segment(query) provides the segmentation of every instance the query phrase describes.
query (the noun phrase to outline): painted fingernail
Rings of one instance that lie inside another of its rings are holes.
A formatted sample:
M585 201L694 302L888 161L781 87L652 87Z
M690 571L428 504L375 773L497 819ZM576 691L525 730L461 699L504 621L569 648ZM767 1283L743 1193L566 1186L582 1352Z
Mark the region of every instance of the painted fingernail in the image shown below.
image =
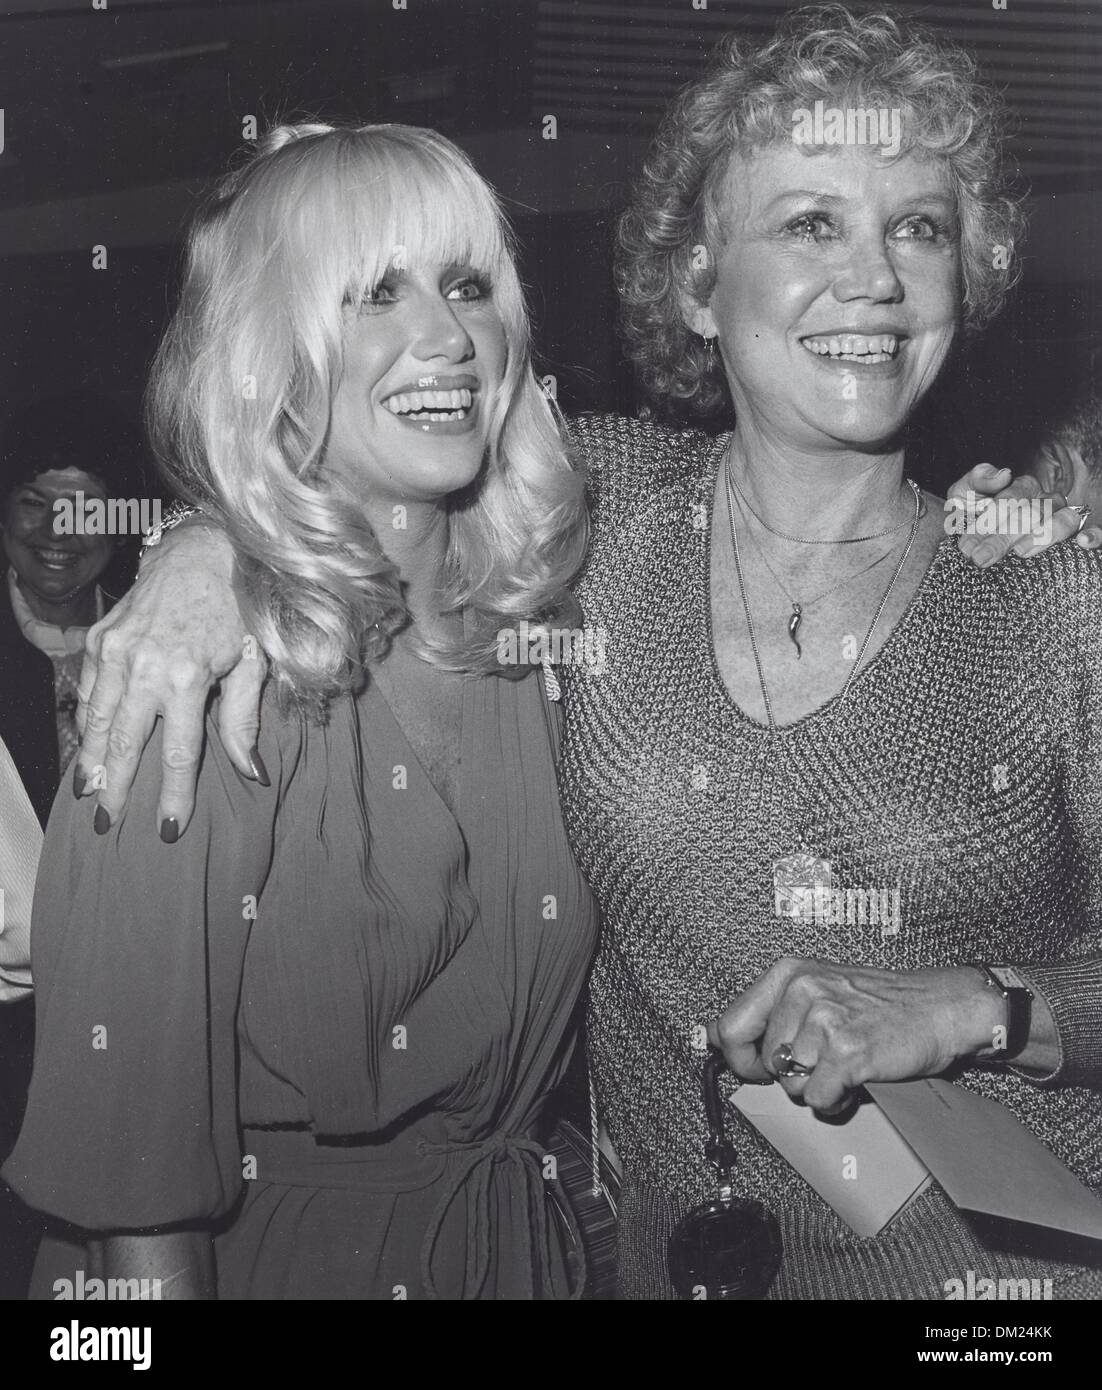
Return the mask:
M264 763L259 753L258 747L254 745L249 754L249 759L255 778L262 786L267 787L271 785L270 778Z
M107 833L111 827L111 819L109 814L102 805L97 805L94 820L94 829L96 834L103 835Z
M81 771L78 765L74 767L73 788L74 795L78 799L82 796L88 779Z
M160 837L165 844L172 844L176 843L179 837L179 825L178 820L174 817L167 817L162 820L160 827Z

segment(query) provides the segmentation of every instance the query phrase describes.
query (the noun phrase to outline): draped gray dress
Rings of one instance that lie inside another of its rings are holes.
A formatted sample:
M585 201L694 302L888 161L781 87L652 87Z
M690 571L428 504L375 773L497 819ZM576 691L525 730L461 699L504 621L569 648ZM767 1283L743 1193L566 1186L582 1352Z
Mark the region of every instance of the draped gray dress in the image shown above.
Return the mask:
M4 1176L36 1208L95 1233L197 1222L215 1228L220 1298L554 1298L570 1296L565 1234L547 1197L540 1111L570 1058L570 1022L595 939L595 908L565 839L555 788L556 717L537 671L519 682L489 677L465 681L457 815L445 807L377 687L336 703L324 729L264 708L260 749L274 784L267 790L243 780L230 764L210 720L194 821L177 846L162 845L155 829L160 763L160 733L146 749L125 820L102 838L92 832L92 807L62 788L49 823L31 931L40 1023L26 1123ZM64 1272L64 1250L53 1244L40 1257L39 1290Z

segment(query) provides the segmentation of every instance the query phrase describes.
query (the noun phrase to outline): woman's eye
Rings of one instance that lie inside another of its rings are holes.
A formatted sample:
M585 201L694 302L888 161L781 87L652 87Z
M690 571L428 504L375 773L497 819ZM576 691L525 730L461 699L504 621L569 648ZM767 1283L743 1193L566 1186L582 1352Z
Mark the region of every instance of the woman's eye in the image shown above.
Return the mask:
M948 233L945 227L931 218L923 215L916 215L905 219L897 227L894 234L905 239L931 241L941 241L947 237Z
M459 282L447 291L447 298L454 301L470 303L479 301L489 297L489 284L476 276Z
M376 307L395 302L397 297L395 283L384 281L365 292L362 303L365 307Z
M832 223L826 215L817 213L802 214L786 225L786 230L793 233L799 240L815 241L820 239L833 229Z

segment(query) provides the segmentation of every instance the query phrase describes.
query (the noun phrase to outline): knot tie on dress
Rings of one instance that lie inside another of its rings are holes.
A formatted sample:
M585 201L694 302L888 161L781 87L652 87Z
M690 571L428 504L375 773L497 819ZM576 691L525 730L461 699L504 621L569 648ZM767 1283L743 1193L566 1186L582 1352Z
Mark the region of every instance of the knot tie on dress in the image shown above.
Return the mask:
M491 1258L491 1195L496 1175L505 1168L524 1192L527 1220L519 1226L523 1234L523 1256L528 1298L537 1298L534 1274L538 1269L540 1296L580 1300L585 1284L585 1256L580 1233L568 1200L560 1205L580 1260L579 1276L572 1291L564 1287L553 1266L548 1238L544 1167L548 1149L534 1139L498 1132L477 1141L433 1143L422 1141L416 1146L421 1154L456 1154L460 1156L427 1229L421 1252L421 1278L427 1298L440 1299L433 1271L434 1254L445 1221L453 1203L462 1195L466 1208L466 1255L462 1299L477 1298L489 1274Z

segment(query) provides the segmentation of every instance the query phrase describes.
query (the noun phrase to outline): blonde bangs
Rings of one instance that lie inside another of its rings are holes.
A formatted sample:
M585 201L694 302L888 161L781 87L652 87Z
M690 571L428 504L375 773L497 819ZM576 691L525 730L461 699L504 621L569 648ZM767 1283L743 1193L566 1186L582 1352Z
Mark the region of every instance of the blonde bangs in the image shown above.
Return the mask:
M398 126L372 126L340 133L334 149L334 179L319 203L327 204L323 255L331 258L346 295L356 301L375 287L388 271L436 265L468 265L498 287L510 290L515 281L512 253L502 212L491 190L453 146L446 146L434 132Z

